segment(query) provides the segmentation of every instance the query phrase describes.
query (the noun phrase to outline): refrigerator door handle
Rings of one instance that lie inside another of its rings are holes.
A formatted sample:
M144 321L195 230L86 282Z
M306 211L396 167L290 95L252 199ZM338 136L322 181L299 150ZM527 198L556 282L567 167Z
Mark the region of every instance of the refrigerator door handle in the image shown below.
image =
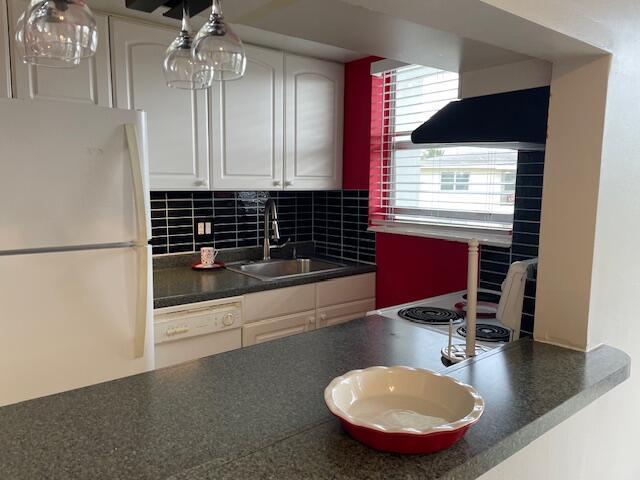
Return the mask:
M147 322L149 302L149 251L150 247L145 247L137 248L138 276L137 274L138 282L135 326L134 339L134 358L140 358L144 356L146 336Z
M138 284L134 344L134 358L140 358L144 356L149 300L149 249L148 245L149 233L149 226L147 216L145 178L145 174L139 135L145 132L138 132L136 124L125 124L125 130L130 156L137 224L137 235L136 242L139 247L138 252Z
M141 155L142 151L139 140L138 132L136 124L125 124L125 130L130 156L133 184L133 188L136 211L137 227L137 233L136 244L140 246L147 245L150 237L149 227L147 219L145 177Z

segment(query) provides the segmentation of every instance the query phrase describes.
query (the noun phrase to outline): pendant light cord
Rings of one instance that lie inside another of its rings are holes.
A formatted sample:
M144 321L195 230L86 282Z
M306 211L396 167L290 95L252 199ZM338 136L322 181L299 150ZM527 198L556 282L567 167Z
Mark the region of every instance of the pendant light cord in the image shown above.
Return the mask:
M183 0L182 5L183 14L182 17L182 26L181 28L183 32L191 33L190 25L189 21L190 17L190 12L188 0Z
M225 36L227 30L222 11L222 4L221 0L213 0L211 13L210 15L209 22L211 25L211 35L216 36Z
M222 9L221 0L213 0L212 4L212 8L211 17L217 16L219 19L223 18L223 14Z

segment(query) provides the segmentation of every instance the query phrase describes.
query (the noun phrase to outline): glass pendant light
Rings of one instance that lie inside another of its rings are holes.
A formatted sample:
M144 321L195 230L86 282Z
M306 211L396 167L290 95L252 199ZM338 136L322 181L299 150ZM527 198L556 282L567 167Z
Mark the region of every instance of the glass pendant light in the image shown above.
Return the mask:
M183 0L183 14L181 30L179 34L167 49L163 63L163 71L166 81L168 87L190 90L197 90L209 88L213 82L212 69L208 63L200 59L194 54L193 43L193 39L189 23L189 19L188 0Z
M24 26L26 13L34 7L42 2L42 0L32 0L25 10L19 17L16 23L15 34L15 46L18 56L24 63L49 67L60 68L70 68L79 65L81 59L61 59L42 57L38 57L31 53L28 56L24 41Z
M96 22L91 11L84 0L32 0L29 5L24 15L19 18L16 28L16 38L19 49L23 49L23 62L31 64L50 67L64 68L77 66L81 59L94 55L97 49L98 41Z
M194 43L196 56L203 61L207 62L213 69L213 79L219 81L240 79L244 74L246 66L246 54L242 43L240 39L223 19L221 0L213 0L212 10L209 19L196 35Z

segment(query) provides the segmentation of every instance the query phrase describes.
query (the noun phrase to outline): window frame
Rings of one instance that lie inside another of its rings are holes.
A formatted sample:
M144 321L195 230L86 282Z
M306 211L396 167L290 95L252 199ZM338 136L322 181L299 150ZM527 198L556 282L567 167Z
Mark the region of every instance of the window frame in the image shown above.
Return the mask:
M474 237L486 244L505 246L511 246L515 205L512 201L513 211L507 214L492 212L477 212L470 210L449 210L433 208L411 208L402 206L403 199L398 198L398 192L403 193L396 186L402 183L398 180L396 152L412 150L420 151L426 148L441 148L445 145L424 145L411 143L410 138L412 130L402 130L395 121L395 112L397 108L397 87L402 81L397 80L397 69L387 73L386 80L382 82L383 88L381 97L383 125L381 129L384 133L380 140L382 150L376 161L381 165L380 185L372 186L372 191L378 192L381 197L379 206L370 208L370 230L457 240ZM473 172L450 170L444 170L441 174L454 174L450 189L439 189L445 193L466 192L473 193L470 189ZM371 212L375 210L377 216L383 211L384 220L372 218ZM440 99L422 103L417 105L447 101ZM503 199L501 195L496 205L504 205ZM447 220L439 223L436 218L440 216ZM413 111L402 115L413 116ZM389 90L387 83L394 87ZM440 188L445 183L440 180ZM428 95L430 93L423 93L418 96ZM387 115L393 109L393 115ZM513 191L516 186L514 179Z

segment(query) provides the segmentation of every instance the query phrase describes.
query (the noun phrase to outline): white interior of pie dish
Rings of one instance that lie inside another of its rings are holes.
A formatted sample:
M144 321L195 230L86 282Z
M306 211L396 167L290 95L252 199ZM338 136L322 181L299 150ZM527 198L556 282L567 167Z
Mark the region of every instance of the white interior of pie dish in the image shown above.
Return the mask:
M333 380L325 390L325 400L331 412L352 424L384 432L393 433L426 434L458 429L476 422L480 417L484 409L484 401L473 387L463 384L455 379L426 370L399 366L397 367L373 367L362 370L355 370Z

